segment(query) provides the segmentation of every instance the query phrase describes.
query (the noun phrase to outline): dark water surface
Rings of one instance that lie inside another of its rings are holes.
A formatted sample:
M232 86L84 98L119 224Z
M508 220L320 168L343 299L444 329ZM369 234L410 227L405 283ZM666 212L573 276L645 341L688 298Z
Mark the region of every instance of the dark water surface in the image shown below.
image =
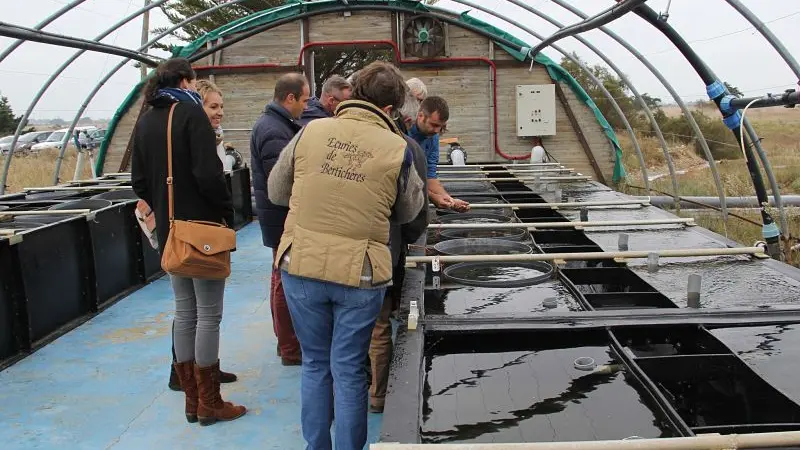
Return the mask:
M470 442L545 442L575 440L623 439L634 435L648 438L669 436L670 432L646 405L643 397L626 379L623 373L599 374L574 369L574 359L589 356L599 364L613 364L608 347L602 345L542 350L525 350L480 352L466 353L436 354L435 350L426 354L421 432L423 443ZM530 348L535 348L536 342L530 341Z
M581 309L579 305L562 284L556 281L550 281L536 285L516 288L459 287L443 290L425 290L425 315L443 315L497 313L507 314L514 313L554 311L576 311ZM543 300L553 297L558 301L556 308L547 308L543 306Z

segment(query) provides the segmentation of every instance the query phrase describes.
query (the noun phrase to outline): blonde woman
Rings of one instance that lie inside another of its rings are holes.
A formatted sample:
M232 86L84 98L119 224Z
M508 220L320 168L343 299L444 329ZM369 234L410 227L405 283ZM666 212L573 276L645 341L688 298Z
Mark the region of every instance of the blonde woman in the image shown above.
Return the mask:
M215 131L217 138L217 153L223 164L223 169L227 172L232 170L231 164L226 157L223 140L223 131L221 125L222 118L224 117L223 98L222 92L217 85L208 80L197 80L197 90L203 101L203 107Z

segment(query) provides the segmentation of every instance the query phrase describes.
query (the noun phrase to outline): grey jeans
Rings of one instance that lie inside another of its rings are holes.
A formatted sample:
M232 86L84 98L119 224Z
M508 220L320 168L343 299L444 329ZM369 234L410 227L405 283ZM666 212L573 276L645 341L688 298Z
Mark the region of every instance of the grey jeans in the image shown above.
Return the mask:
M207 367L217 363L219 354L219 330L222 317L225 280L207 280L187 278L171 275L171 282L175 297L175 314L173 336L177 363L195 360L198 366Z

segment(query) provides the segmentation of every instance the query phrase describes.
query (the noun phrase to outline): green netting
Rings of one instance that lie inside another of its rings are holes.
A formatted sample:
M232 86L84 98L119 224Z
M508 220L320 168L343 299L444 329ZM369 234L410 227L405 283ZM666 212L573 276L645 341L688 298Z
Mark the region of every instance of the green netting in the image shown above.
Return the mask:
M307 3L294 0L288 0L284 5L256 13L229 23L184 46L176 46L171 49L174 57L188 57L205 47L208 43L235 33L240 33L264 25L291 18L304 13L323 13L333 7L342 7L340 0L323 0ZM553 80L566 83L579 99L591 109L607 137L615 149L616 158L613 177L613 181L617 182L625 177L625 171L622 162L622 150L613 130L595 104L578 82L566 70L546 56L540 53L533 59L544 66ZM490 36L516 44L520 48L513 48L498 41L497 44L519 61L526 61L529 57L530 46L517 38L498 28L470 16L466 12L456 16L458 20L472 28L481 30ZM107 134L98 152L97 173L102 173L107 148L119 121L138 97L142 83L139 83L128 96L110 121ZM412 13L421 13L432 11L453 16L452 12L445 9L430 7L413 0L358 0L358 6L378 5L391 6L397 10Z

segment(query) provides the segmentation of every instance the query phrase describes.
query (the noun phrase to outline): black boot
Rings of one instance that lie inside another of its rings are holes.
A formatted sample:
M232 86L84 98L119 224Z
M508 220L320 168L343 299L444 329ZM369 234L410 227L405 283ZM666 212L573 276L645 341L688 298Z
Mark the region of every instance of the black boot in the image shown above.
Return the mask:
M169 383L168 385L170 390L177 391L182 391L180 381L173 365L170 374ZM238 378L235 374L226 372L220 370L220 383L231 383L237 381Z

